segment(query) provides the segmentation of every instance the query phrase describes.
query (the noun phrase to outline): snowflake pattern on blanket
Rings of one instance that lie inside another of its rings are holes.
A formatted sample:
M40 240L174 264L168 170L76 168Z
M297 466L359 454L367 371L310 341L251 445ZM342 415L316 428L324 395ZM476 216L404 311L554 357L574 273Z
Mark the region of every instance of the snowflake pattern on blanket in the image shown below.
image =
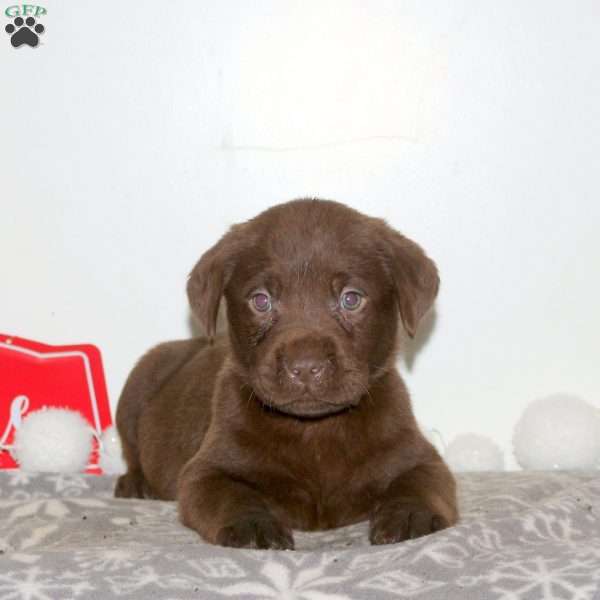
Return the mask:
M155 501L113 499L114 478L82 475L30 474L18 471L0 472L0 600L55 600L59 598L126 598L201 599L236 598L244 600L389 600L401 598L445 599L486 598L497 600L561 599L600 600L600 473L527 473L467 474L458 476L462 519L456 527L422 538L396 545L372 547L368 544L366 523L337 530L315 533L295 532L297 551L258 551L229 549L207 545L194 533L178 523L175 503Z

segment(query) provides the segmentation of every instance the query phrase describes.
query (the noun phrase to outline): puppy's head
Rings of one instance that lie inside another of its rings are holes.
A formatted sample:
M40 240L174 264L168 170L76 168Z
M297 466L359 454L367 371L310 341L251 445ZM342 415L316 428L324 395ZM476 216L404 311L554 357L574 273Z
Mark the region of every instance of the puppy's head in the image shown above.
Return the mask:
M357 405L368 392L369 385L386 371L393 359L399 314L408 335L413 336L419 321L434 301L439 283L436 267L418 246L379 220L365 216L339 203L319 200L297 200L271 208L250 221L233 227L217 244L203 255L191 273L188 284L188 294L192 308L209 336L214 336L219 301L225 295L234 360L261 402L282 412L299 417L321 417Z

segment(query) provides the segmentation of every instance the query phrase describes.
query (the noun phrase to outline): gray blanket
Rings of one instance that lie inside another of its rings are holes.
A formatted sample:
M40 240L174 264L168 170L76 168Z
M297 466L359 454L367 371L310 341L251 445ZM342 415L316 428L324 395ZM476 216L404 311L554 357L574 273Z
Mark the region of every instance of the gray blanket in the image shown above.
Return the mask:
M0 472L0 600L60 600L72 598L102 599L115 597L177 599L217 598L308 600L391 599L404 597L434 599L600 599L600 473L536 473L470 474L459 477L462 518L458 526L425 538L389 546L372 547L368 545L366 524L321 533L295 533L297 551L257 551L228 549L207 545L193 532L178 524L175 503L152 501L120 500L112 498L113 478L81 475L29 474L17 471Z

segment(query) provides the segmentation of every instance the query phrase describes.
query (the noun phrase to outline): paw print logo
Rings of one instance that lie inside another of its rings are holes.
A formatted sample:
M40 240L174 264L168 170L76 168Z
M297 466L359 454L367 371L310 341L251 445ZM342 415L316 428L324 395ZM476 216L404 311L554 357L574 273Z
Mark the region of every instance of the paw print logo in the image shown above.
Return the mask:
M43 25L36 22L34 18L30 16L25 20L21 17L16 17L13 22L15 24L10 24L6 25L5 30L11 37L10 39L12 46L16 48L24 44L26 44L32 47L36 47L39 42L39 38L38 34L42 34L45 29Z

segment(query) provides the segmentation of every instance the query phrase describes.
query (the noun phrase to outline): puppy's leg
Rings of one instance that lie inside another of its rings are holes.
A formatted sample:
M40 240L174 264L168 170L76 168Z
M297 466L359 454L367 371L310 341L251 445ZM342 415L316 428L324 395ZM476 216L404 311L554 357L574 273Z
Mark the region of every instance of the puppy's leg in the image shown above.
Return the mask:
M142 471L137 443L137 426L139 417L147 404L148 400L143 387L143 378L145 371L142 360L130 375L118 403L116 417L116 423L121 441L123 458L127 466L127 472L119 477L116 483L114 494L119 498L143 498L148 496L149 490Z
M195 352L208 343L206 339L196 339L165 343L154 348L141 358L128 377L117 406L116 423L122 444L123 457L127 465L127 472L118 479L115 488L115 497L152 498L154 495L144 476L140 460L138 441L138 427L139 417L164 384Z
M372 544L388 544L418 537L449 527L457 522L458 516L454 478L443 461L439 458L431 462L421 464L393 480L370 517L370 529L369 538Z
M278 522L268 508L266 499L255 489L242 481L233 479L218 470L200 470L193 459L184 468L180 477L178 493L180 517L185 525L195 530L208 542L221 546L267 549L294 549L294 543L291 531Z

